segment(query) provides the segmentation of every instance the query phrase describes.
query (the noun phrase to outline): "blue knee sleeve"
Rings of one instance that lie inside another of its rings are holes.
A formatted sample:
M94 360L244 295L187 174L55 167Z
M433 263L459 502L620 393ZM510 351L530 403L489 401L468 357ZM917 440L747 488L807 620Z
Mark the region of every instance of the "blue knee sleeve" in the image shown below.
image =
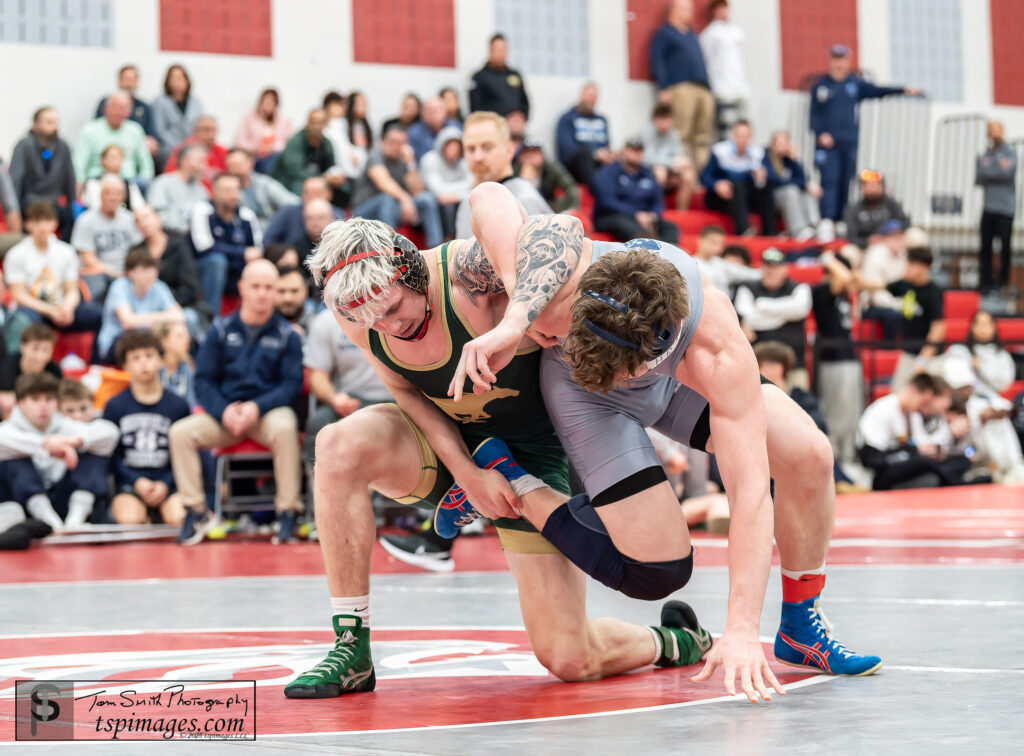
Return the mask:
M639 562L623 555L616 549L600 518L586 495L577 495L568 500L549 516L542 530L542 535L579 568L599 582L630 597L645 600L659 600L683 587L691 577L693 561L692 554L682 559L659 562Z

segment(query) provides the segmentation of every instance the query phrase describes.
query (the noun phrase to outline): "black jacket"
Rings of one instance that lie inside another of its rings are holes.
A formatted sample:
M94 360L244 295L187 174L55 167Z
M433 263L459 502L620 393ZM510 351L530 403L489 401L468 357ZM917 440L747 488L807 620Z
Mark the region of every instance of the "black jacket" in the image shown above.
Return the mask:
M521 110L528 120L529 114L529 100L525 90L522 77L518 71L510 68L499 70L486 65L471 78L470 97L471 111L492 111L504 116L515 110Z
M64 206L70 207L76 195L76 180L70 150L66 142L58 137L52 147L49 171L45 171L42 156L42 147L34 133L29 132L15 147L9 168L9 174L14 184L20 205L23 209L33 200L46 200L59 203L59 199L64 196Z

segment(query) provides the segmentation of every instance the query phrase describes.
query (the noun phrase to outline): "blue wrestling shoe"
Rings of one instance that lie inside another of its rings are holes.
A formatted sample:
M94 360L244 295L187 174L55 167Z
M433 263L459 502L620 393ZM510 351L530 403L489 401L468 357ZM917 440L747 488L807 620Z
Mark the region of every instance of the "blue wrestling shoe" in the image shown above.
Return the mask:
M883 666L880 657L857 654L833 639L831 625L820 608L820 596L814 596L802 602L783 602L781 623L774 644L774 654L779 661L792 666L838 676L864 676L873 674Z
M435 510L434 521L435 531L444 538L454 538L462 528L479 518L480 514L468 501L464 490L455 483L447 492ZM507 445L499 439L491 437L480 443L472 453L472 458L481 469L497 469L509 482L527 474L515 461Z

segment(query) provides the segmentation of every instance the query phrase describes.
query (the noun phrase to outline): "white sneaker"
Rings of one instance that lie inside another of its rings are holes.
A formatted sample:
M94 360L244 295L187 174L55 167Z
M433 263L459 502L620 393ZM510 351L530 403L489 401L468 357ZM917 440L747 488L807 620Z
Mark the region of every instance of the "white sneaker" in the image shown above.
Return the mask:
M831 242L836 238L835 233L835 223L830 219L822 219L818 225L816 235L819 240L823 242Z

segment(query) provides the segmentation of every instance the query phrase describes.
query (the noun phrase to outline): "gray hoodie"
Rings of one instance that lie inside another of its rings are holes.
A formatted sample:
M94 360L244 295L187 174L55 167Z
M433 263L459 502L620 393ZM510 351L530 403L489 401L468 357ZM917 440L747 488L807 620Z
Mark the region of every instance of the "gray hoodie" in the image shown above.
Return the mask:
M988 149L984 154L978 157L975 183L983 187L983 212L1013 217L1016 209L1015 178L1017 162L1015 149L1010 145L1004 143L997 147Z
M436 196L455 195L461 200L467 198L472 186L473 179L463 157L453 164L446 161L442 154L443 146L450 141L462 141L462 131L456 126L446 126L441 129L436 138L433 149L423 155L419 163L419 171L427 190Z
M120 434L118 427L107 420L97 419L89 423L75 421L55 412L47 429L41 432L31 424L16 405L8 420L0 423L0 461L30 457L48 489L61 480L67 472L64 462L51 456L42 446L45 437L55 435L74 436L82 439L83 445L78 449L78 453L89 453L101 456L110 456L119 443Z

